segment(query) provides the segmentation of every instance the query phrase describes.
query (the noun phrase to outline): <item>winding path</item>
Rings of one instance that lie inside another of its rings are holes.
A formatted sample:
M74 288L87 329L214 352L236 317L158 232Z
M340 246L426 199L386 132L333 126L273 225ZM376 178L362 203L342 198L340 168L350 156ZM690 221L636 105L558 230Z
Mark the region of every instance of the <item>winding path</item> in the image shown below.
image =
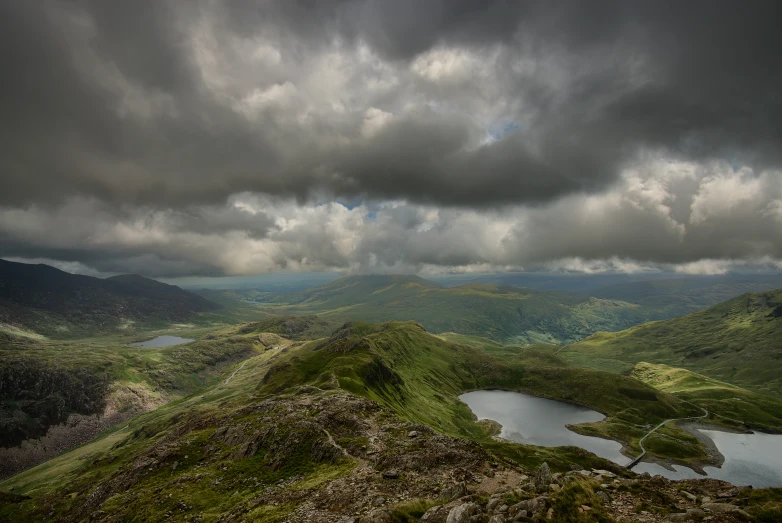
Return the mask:
M242 362L241 366L236 369L225 381L224 384L228 384L233 377L244 367L247 361L248 360L246 360Z
M643 441L650 435L667 423L673 421L680 421L702 419L707 417L709 413L705 408L699 407L705 413L701 416L680 418L667 419L663 421L648 432L639 440L639 445L642 451L639 455L630 462L626 467L627 469L631 469L640 462L647 452L647 451L643 445Z

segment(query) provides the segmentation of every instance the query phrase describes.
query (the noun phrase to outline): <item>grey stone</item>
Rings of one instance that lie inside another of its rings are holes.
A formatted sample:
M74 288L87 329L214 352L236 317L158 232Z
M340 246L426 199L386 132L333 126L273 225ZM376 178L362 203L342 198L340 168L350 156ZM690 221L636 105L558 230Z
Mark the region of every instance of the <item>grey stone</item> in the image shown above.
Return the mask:
M595 495L604 505L610 503L611 499L609 495L604 491L599 491L595 493Z
M399 477L399 473L397 471L393 470L390 470L386 471L382 474L383 478L388 479L396 479Z
M446 488L441 491L441 497L445 499L452 500L460 498L466 496L468 493L465 482L460 483Z
M470 523L471 517L479 513L480 509L478 505L474 503L464 503L451 509L446 520L446 523Z
M688 500L692 502L697 502L697 498L698 497L693 494L686 491L681 491L682 495Z
M545 461L540 467L535 475L534 482L536 489L541 490L546 490L552 482L551 471L549 466Z
M413 430L408 433L408 437L411 438L417 438L419 435L418 431Z
M734 487L734 488L724 491L722 491L717 494L717 498L721 498L723 499L728 498L732 498L738 495L739 493L739 489Z
M703 503L702 506L703 509L709 512L718 513L724 513L732 511L736 508L734 505L727 503Z

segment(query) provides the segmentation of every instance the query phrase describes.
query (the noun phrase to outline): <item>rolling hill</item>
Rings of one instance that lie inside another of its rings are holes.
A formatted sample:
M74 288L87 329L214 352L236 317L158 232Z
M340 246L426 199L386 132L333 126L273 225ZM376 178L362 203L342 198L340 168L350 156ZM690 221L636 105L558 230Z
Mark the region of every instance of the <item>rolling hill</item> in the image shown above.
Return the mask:
M638 362L662 363L691 370L709 377L765 394L782 395L782 378L778 371L782 356L782 290L760 293L748 293L707 309L674 319L643 324L620 332L611 333L601 332L563 350L559 354L573 364L626 373Z
M392 320L416 320L429 331L438 333L447 332L483 336L506 343L524 344L540 342L561 343L578 340L598 330L612 330L636 324L647 314L631 303L593 298L576 294L556 291L544 291L480 284L471 284L454 287L444 287L416 276L396 276L373 275L369 276L351 276L302 292L281 295L268 300L273 303L261 305L263 311L279 314L314 314L343 321L350 319L373 322Z
M209 296L219 296L221 303L240 300L253 303L268 314L315 314L338 321L357 320L376 322L391 320L416 320L431 332L482 336L507 344L555 343L560 344L576 342L598 331L617 331L653 320L666 319L698 310L735 296L747 289L762 288L775 278L685 278L626 283L579 292L534 289L479 283L472 283L449 287L415 276L364 275L346 277L325 285L299 292L274 295L267 293L260 297L252 290L240 291L210 292Z
M136 275L120 275L104 279L71 274L43 264L33 265L0 260L0 326L20 328L55 338L81 336L131 327L151 328L168 323L189 321L195 314L220 309L218 305L198 295L170 285Z

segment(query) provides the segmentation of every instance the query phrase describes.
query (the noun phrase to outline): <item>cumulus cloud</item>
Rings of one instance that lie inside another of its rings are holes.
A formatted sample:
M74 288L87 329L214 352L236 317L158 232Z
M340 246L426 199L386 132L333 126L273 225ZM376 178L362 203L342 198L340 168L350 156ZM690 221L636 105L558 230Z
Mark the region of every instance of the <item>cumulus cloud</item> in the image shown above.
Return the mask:
M715 270L742 260L781 259L782 196L779 181L782 170L782 39L779 2L760 0L749 5L725 2L567 1L563 2L330 0L319 2L216 2L209 0L118 3L80 0L73 2L7 2L0 4L0 76L0 255L80 263L95 270L167 276L189 274L249 274L272 269L411 270L554 267L564 270L640 270L667 264L685 271Z
M137 272L159 276L254 274L277 270L331 270L361 272L412 272L540 269L587 272L643 272L663 269L693 274L722 273L755 265L776 270L782 257L782 224L778 210L782 195L782 177L777 173L754 174L745 169L735 170L725 162L706 166L659 161L647 163L644 169L628 169L611 189L599 195L573 195L546 206L507 206L496 209L459 209L403 201L367 201L351 205L331 201L302 205L295 200L248 192L233 195L225 206L201 206L164 210L134 206L114 207L95 199L73 199L55 207L0 208L0 248L11 256L75 261L103 272ZM691 194L671 192L684 180L690 181ZM725 204L725 185L739 204ZM673 213L674 204L691 209L687 214Z

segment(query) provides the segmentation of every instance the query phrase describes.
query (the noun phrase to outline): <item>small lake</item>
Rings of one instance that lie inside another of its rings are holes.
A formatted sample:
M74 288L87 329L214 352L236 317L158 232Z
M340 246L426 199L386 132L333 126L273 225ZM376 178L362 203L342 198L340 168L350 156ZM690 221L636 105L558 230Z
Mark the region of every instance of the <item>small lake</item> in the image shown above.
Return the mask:
M565 425L602 421L606 416L594 410L558 401L540 398L515 392L496 390L471 391L458 397L467 404L479 419L491 419L503 425L500 437L520 443L547 447L566 446L575 446L583 448L599 456L621 464L626 464L631 460L620 453L622 445L616 441L581 435L567 429Z
M194 341L195 340L174 336L164 335L142 342L132 343L128 346L137 347L144 347L148 348L157 347L164 347L186 343Z
M479 419L490 419L502 424L501 437L521 443L548 447L568 445L578 446L621 465L626 465L630 460L620 452L621 444L614 441L579 435L567 429L565 425L600 421L605 417L596 411L558 401L539 398L521 393L495 390L484 390L464 394L458 397L470 407ZM727 481L736 485L751 485L757 488L782 486L782 436L762 433L742 434L711 430L698 429L711 439L725 459L721 467L704 467L708 477ZM689 479L706 477L687 467L673 464L672 471L656 463L641 462L632 469L638 473L648 472L653 475L661 475L670 479Z
M757 488L782 486L782 436L762 433L740 434L713 430L697 429L713 441L725 459L722 467L703 467L708 477L727 481L740 486L752 485ZM656 463L641 462L632 469L638 473L647 472L653 475L661 475L670 479L688 479L705 477L687 467L672 464L673 470L669 470Z

